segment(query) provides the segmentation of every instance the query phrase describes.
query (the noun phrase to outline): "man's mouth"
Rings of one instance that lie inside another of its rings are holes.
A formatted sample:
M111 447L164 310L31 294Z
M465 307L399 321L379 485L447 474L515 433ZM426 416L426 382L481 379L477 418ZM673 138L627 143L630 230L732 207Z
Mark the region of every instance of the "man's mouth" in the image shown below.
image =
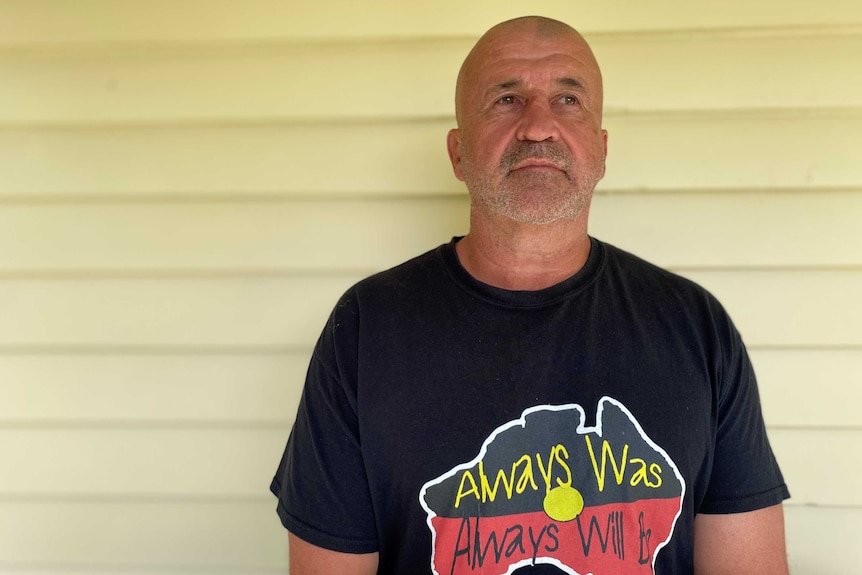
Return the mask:
M532 169L550 169L560 171L565 171L553 161L546 159L530 159L518 163L511 171L527 170Z

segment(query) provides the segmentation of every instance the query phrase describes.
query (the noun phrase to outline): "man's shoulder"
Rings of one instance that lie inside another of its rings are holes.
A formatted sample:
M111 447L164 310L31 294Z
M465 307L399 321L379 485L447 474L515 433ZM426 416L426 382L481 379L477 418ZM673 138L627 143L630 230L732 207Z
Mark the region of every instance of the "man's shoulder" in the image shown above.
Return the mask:
M603 269L608 293L620 299L663 312L688 312L722 323L729 323L730 319L726 310L722 304L709 289L693 279L662 267L624 250L608 244L604 244L605 258Z
M692 279L660 266L632 253L605 242L601 242L605 253L605 272L621 277L624 281L643 285L647 287L660 287L664 289L675 290L697 296L712 297L708 290Z
M424 293L438 289L448 276L445 270L444 244L387 269L372 274L356 282L345 291L339 300L336 309L357 310L360 306L366 310L379 307L390 308L402 304L409 305Z
M412 285L418 282L427 281L432 277L445 275L445 268L443 252L447 245L444 244L387 269L372 274L356 283L352 288L359 293L366 293L387 290L397 289L405 285Z
M603 271L605 275L604 283L595 290L597 297L604 297L607 305L612 307L617 306L633 311L638 320L653 322L666 333L669 328L678 336L688 333L692 341L708 338L713 341L731 357L744 349L740 335L727 309L709 290L692 279L660 267L637 256L613 246L605 245L606 259Z

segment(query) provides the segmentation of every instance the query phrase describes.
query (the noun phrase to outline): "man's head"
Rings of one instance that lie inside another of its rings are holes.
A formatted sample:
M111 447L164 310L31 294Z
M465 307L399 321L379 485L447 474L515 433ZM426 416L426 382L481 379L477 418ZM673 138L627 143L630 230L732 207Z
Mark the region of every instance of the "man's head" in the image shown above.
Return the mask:
M482 36L467 57L460 71L456 88L456 113L458 128L448 134L448 148L455 175L466 183L472 197L473 209L527 223L542 224L580 216L589 204L594 187L604 174L607 133L601 128L602 106L602 80L598 66L588 45L576 31L564 23L541 17L526 17L500 23Z

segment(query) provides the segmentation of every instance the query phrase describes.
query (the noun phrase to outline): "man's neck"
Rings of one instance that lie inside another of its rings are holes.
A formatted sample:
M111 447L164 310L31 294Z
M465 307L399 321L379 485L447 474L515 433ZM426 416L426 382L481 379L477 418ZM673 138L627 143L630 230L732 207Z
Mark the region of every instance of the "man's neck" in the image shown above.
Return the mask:
M586 264L590 250L590 242L586 228L586 213L575 221L567 220L544 225L524 224L508 220L482 223L471 217L471 232L456 244L456 252L463 267L475 278L484 283L508 290L537 290L552 286L574 275Z

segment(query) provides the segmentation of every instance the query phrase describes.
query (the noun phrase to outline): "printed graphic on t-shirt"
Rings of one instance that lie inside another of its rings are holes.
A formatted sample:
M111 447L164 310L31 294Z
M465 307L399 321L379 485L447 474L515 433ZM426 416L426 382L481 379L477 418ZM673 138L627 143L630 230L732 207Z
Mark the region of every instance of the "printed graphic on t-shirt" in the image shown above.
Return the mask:
M685 487L683 478L667 453L647 436L634 416L619 402L606 396L598 404L595 427L585 427L586 415L581 405L539 406L526 410L520 418L496 428L484 443L477 457L424 484L419 499L427 514L433 540L431 566L436 575L505 574L523 566L543 563L556 565L563 572L576 575L652 574L657 554L670 540L681 509Z

